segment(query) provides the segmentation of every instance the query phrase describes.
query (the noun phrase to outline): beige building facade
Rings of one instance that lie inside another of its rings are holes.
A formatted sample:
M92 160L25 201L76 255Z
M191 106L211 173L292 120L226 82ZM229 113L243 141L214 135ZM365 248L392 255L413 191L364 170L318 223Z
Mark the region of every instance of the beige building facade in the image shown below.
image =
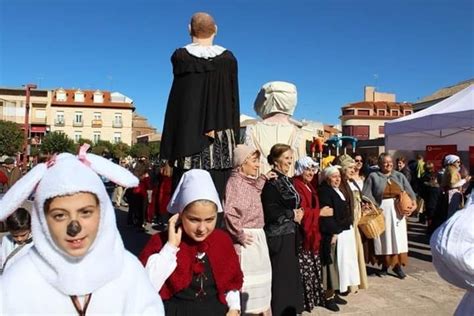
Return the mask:
M408 103L397 103L395 94L376 92L373 87L368 86L364 88L364 101L349 104L341 108L342 114L340 117L343 136L352 136L362 140L367 140L380 138L384 138L384 126L385 122L395 119L399 117L409 115L413 113L412 105Z
M52 97L51 106L48 113L48 123L51 131L63 132L70 138L77 142L80 139L89 139L95 142L101 140L115 143L121 142L132 145L132 118L134 109L133 102L131 99L117 92L111 93L107 91L94 90L66 89L61 89L52 90Z
M32 145L39 145L45 134L49 131L48 118L48 112L51 105L51 91L47 90L38 89L30 91L30 105L28 119L30 133L29 137ZM0 88L0 120L13 122L18 124L23 130L25 126L26 104L26 92L24 88Z

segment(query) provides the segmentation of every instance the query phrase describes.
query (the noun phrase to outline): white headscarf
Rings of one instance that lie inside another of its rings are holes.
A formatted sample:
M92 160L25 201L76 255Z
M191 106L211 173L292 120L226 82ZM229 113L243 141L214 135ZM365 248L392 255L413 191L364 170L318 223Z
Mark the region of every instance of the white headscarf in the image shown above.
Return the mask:
M320 165L311 158L312 157L304 156L297 160L295 164L295 176L299 176L302 175L305 169L314 168L318 168L319 166Z
M287 82L275 81L273 82L269 82L263 85L254 103L254 108L256 112L262 119L273 113L280 112L292 116L297 103L297 93L296 86Z
M173 214L182 212L186 206L195 201L200 200L208 200L215 203L219 212L223 212L219 197L212 179L208 171L197 169L193 169L183 174L167 207L168 212Z
M334 166L330 166L325 168L322 172L321 182L325 180L332 175L338 172L340 172L340 168L342 168L338 165Z
M445 164L448 165L455 163L456 161L460 161L460 157L456 155L450 154L445 157Z
M0 221L11 214L34 192L35 200L33 204L32 219L32 231L34 247L28 254L34 262L40 274L53 286L66 295L85 295L103 286L121 274L123 265L123 258L126 251L116 225L115 211L99 174L124 187L133 187L138 185L139 180L127 170L102 157L86 153L88 146L83 146L78 157L67 153L62 153L49 162L39 164L18 181L5 195L0 202ZM95 194L99 198L100 210L100 217L99 228L96 238L86 254L82 257L72 257L60 249L53 240L46 221L43 207L46 200L58 196L71 195L80 192L87 192Z

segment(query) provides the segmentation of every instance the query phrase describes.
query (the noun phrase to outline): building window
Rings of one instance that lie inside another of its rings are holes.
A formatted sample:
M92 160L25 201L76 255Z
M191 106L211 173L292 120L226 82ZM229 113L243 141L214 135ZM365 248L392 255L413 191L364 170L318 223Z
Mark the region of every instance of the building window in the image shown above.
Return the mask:
M74 134L74 140L77 144L80 140L82 135L80 131L76 131Z
M46 111L42 109L36 109L35 112L35 117L38 119L46 119Z
M368 110L358 110L358 115L362 116L366 116L370 115L370 111Z
M93 135L93 141L94 143L98 143L100 140L100 134L101 136L100 132L94 132Z
M343 111L343 115L353 115L355 114L355 110L353 109L349 109L351 110L345 110Z
M84 102L85 100L84 96L84 92L80 91L82 90L77 90L74 95L74 101L77 102Z
M399 116L399 111L397 110L393 110L392 112L392 116Z
M114 135L113 143L120 143L121 141L121 133L119 132L115 132Z
M409 115L412 114L412 111L405 111L404 113L405 115Z
M64 116L64 112L60 111L62 112L57 111L59 112L56 112L55 125L58 126L64 126L64 121L65 123Z
M344 136L353 136L353 126L343 126L342 128L342 132Z
M378 130L379 132L379 134L384 134L384 126L379 126Z
M101 93L98 89L95 93L94 91L93 100L93 102L96 103L103 103L103 96L102 91Z
M94 116L93 114L94 120L101 120L101 113L99 112L94 112Z
M378 115L381 116L385 116L385 110L378 110Z
M343 126L343 135L346 136L351 136L355 137L359 140L368 140L370 136L369 131L369 126Z
M75 112L74 120L73 125L76 126L83 126L83 116L82 112Z
M122 114L120 113L115 113L114 117L113 126L113 127L120 128L122 127Z
M56 100L59 101L66 101L67 99L67 95L65 90L61 89L56 91Z

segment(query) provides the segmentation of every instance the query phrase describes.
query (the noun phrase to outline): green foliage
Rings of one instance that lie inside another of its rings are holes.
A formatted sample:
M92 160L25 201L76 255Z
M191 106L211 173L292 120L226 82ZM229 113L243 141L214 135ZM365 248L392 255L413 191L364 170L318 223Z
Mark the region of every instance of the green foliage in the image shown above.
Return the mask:
M76 148L73 140L68 138L66 134L59 132L55 131L47 134L44 138L41 145L41 152L46 154L50 154L66 152L71 152L71 153L75 152Z
M94 144L94 147L105 147L109 153L112 153L114 146L110 141L100 140Z
M24 133L21 129L20 126L15 123L7 121L0 121L0 155L10 155L10 156L14 155L22 150L25 138L24 137Z
M80 138L78 142L79 145L81 146L86 143L92 146L91 147L93 146L93 141L89 139L84 138Z
M97 145L93 147L92 148L90 151L91 153L102 156L105 153L110 153L107 147L102 145Z
M129 145L125 143L120 142L115 144L114 143L112 153L115 158L120 159L125 157L129 155L130 151L130 147Z
M153 143L148 143L148 145L150 149L150 158L157 158L159 156L160 150L160 142L151 142Z
M142 157L149 158L150 156L150 149L148 145L149 144L141 143L137 143L133 145L132 146L130 150L130 155L133 157L138 158Z

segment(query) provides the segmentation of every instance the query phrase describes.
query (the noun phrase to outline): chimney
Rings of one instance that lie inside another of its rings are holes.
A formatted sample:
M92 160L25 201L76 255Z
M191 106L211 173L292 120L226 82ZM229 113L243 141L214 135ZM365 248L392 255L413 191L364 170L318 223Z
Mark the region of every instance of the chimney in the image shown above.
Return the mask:
M365 86L364 89L364 101L375 101L375 87L371 86Z

